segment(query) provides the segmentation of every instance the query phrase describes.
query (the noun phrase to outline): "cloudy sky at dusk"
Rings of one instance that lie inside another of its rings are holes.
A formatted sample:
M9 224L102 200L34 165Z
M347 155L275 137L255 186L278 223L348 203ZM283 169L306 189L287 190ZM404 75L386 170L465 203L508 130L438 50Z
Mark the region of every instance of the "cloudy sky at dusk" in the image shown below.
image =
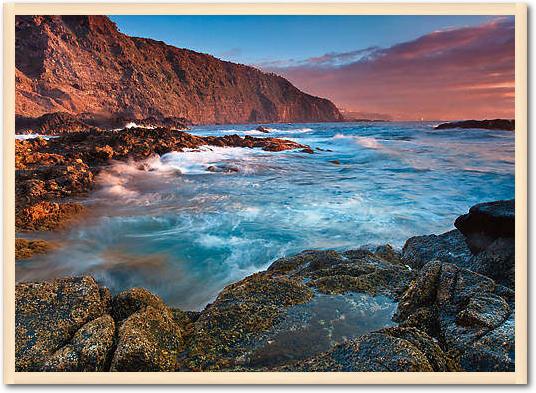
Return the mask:
M383 117L398 120L426 119L433 120L509 117L514 117L514 17L466 16L335 16L329 17L307 16L111 16L125 34L159 39L173 45L212 54L223 59L251 65L282 75L306 92L331 99L339 107L363 117Z

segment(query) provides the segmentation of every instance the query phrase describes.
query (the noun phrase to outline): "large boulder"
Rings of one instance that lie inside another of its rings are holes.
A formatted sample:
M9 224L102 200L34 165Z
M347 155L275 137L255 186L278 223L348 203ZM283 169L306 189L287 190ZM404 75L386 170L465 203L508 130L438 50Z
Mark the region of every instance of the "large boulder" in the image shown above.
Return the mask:
M114 354L111 365L111 371L174 371L178 366L178 356L183 344L182 330L175 320L171 311L166 308L147 306L128 317L120 326L117 348Z
M435 260L439 260L464 267L469 268L472 255L465 241L465 238L459 230L455 229L440 235L428 235L411 237L405 243L402 250L402 258L405 263L414 268L419 269L429 262Z
M513 289L515 285L515 200L510 200L478 204L472 207L468 213L457 218L454 225L463 233L467 244L474 256L470 259L470 269L481 274L488 276L500 283Z
M303 361L281 367L278 371L292 371L325 372L329 371L356 372L406 372L459 371L460 369L457 363L448 356L430 336L415 328L408 328L394 327L380 330L340 344L327 352Z
M101 295L102 291L91 276L63 278L46 282L17 284L15 289L16 305L15 321L16 333L16 371L39 371L59 349L70 343L76 332L89 322L103 315L108 306Z
M464 235L468 246L475 255L485 250L498 238L513 238L515 235L515 200L504 200L478 204L470 208L469 213L463 215L457 218L454 224Z
M395 318L402 326L423 328L440 342L441 346L454 358L458 360L466 371L513 371L515 366L514 351L514 326L513 322L514 292L487 277L451 264L434 261L424 266L419 275L400 300Z
M76 332L70 343L57 350L45 363L43 367L43 371L69 371L73 372L86 371L107 371L109 367L114 342L115 330L115 324L113 318L109 315L105 315L89 322Z

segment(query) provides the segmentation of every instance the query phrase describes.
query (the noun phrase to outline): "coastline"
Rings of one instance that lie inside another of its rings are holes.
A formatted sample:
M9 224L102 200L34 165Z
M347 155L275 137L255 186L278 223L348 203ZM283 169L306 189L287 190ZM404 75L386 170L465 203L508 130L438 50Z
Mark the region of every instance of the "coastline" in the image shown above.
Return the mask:
M141 161L157 154L160 155L174 151L195 150L203 146L226 147L256 148L268 151L298 150L309 154L313 153L311 147L287 140L270 137L258 138L250 136L227 135L220 137L202 137L193 135L181 130L166 128L146 128L132 127L127 129L114 131L90 130L67 134L53 139L36 138L16 141L16 232L46 231L63 227L87 212L84 205L75 198L84 198L93 187L98 173L104 168L108 166L110 161ZM228 171L233 168L220 168L214 167L213 171Z
M361 248L344 252L329 251L306 251L294 256L278 259L267 270L254 274L224 288L215 300L199 313L169 308L159 297L142 288L126 290L113 297L91 277L69 277L37 283L19 283L16 287L16 366L18 371L512 371L514 366L514 295L512 278L507 271L513 268L513 244L509 232L499 233L498 228L514 226L513 201L500 201L476 206L456 221L459 228L441 235L420 236L408 239L402 251L394 250L389 244L372 249ZM495 271L497 281L483 275L484 271Z
M16 368L20 371L511 371L514 366L514 314L513 247L514 200L477 205L455 221L455 229L440 235L417 236L407 240L401 251L388 244L372 248L368 246L345 251L317 250L277 259L268 268L225 287L213 302L199 312L171 308L159 297L143 288L128 289L114 296L91 276L68 277L38 282L20 282L16 287ZM173 151L195 151L202 146L228 146L278 151L291 149L311 154L310 146L283 139L232 135L202 137L167 128L131 128L121 131L85 131L46 140L40 138L17 141L17 192L26 199L17 201L17 229L21 231L52 230L71 223L86 212L83 205L72 198L84 198L95 184L95 176L112 160L141 162L148 157ZM17 254L28 258L34 253L45 253L56 245L40 241L17 239Z

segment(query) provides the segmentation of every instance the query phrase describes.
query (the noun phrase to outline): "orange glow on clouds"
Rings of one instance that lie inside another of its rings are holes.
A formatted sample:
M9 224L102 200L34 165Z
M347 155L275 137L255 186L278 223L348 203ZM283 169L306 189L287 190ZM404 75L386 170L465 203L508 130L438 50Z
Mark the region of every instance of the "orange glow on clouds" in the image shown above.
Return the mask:
M398 44L386 49L372 48L346 53L333 53L309 59L298 64L279 64L260 66L264 69L281 74L301 89L312 94L329 98L338 106L352 111L385 114L397 120L427 119L432 120L500 118L514 118L514 21L512 17L497 19L478 26L437 31L423 36L413 41ZM350 62L341 64L341 60L348 58Z

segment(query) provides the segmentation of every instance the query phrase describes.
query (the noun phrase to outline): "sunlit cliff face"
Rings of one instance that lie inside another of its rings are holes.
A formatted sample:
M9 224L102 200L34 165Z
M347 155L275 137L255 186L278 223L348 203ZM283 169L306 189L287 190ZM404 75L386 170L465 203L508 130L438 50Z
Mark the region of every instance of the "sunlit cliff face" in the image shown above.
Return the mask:
M415 40L394 45L388 48L370 48L343 53L330 53L303 61L283 62L261 65L262 68L283 75L300 88L312 94L330 98L338 105L352 111L384 113L397 120L426 120L480 118L514 118L514 48L514 17L502 17L478 26L443 30L424 35Z

